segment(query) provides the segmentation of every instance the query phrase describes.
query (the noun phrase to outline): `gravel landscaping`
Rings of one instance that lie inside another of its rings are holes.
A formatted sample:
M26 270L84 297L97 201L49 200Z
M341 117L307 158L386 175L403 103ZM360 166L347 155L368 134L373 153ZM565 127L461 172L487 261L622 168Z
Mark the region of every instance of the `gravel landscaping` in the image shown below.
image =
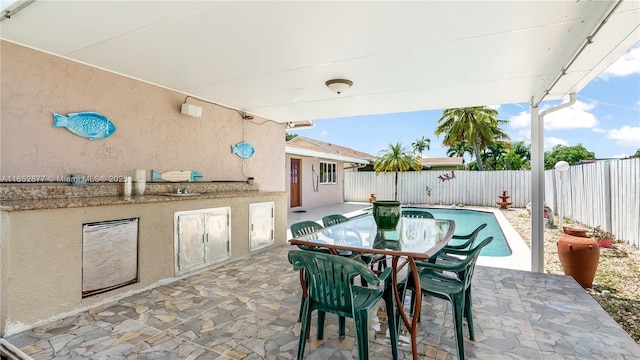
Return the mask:
M640 249L620 241L615 241L613 249L601 248L600 259L592 288L586 290L635 341L640 344ZM545 227L544 235L545 241L545 272L553 274L564 274L557 253L557 241L563 234L562 229L552 229ZM525 241L531 248L531 224L530 217L526 209L511 208L501 211ZM570 220L565 220L564 225L579 227L587 227ZM556 226L558 222L556 218Z

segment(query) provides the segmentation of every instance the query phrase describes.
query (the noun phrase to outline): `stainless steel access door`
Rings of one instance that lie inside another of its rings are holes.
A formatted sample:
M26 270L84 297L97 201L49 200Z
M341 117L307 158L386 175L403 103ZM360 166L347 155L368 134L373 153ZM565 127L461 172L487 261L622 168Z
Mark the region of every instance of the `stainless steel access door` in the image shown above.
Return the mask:
M91 223L83 224L82 295L84 297L110 290L138 281L138 218L126 219Z

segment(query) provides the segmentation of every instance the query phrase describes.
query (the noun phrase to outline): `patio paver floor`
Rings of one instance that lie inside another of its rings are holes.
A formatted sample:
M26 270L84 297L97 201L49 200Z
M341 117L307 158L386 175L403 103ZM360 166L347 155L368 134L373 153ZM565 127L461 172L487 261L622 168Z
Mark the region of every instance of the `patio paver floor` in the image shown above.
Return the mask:
M6 340L34 359L292 359L296 356L300 324L296 322L300 296L298 276L286 259L286 254L292 247L285 245L255 254L249 258L227 264L154 289L145 291L100 308L96 308L34 329L10 336ZM466 356L473 359L640 359L640 347L571 277L477 266L473 282L473 305L476 341L469 341L465 327ZM448 302L425 296L418 337L421 359L455 359L455 342ZM347 319L347 338L340 342L337 336L337 317L328 314L324 341L315 340L315 327L306 350L305 359L347 359L358 358L352 320ZM383 302L381 309L370 318L370 350L372 359L390 359L390 348ZM408 337L404 333L401 337L400 359L411 359Z

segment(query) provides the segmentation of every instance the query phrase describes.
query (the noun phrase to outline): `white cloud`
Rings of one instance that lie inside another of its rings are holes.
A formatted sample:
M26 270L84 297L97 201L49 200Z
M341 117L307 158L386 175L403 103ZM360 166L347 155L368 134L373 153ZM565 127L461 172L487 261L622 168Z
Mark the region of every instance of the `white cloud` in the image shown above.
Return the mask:
M579 128L593 128L598 125L598 121L596 117L587 111L594 109L595 105L594 103L587 103L580 101L576 101L576 103L567 108L546 115L544 119L545 123L545 129L548 130L574 129Z
M530 127L531 121L531 116L530 112L526 111L521 111L518 115L512 116L512 117L508 119L509 123L509 126L513 128L519 128Z
M595 103L587 103L580 101L575 101L577 102L565 109L550 113L544 117L545 125L545 130L557 130L583 128L593 128L598 125L598 121L596 117L589 112L595 107ZM530 127L531 123L531 113L528 111L524 111L508 119L510 128L521 128ZM541 112L552 106L546 106L539 111Z
M623 154L620 154L612 156L612 158L624 158L622 159L629 157L629 155L625 153L621 153Z
M607 80L611 77L616 76L620 77L635 74L640 74L640 46L637 46L631 49L615 62L600 75L601 79Z
M621 127L623 128L608 130L606 137L610 139L615 140L619 145L628 146L636 146L640 147L640 126L636 127L626 126Z
M516 133L517 140L522 140L526 142L531 142L531 134L530 129L524 129L526 130L521 130Z
M545 137L544 140L544 147L545 151L550 150L556 145L561 144L559 145L569 146L568 142L562 139L554 137Z
M329 134L330 133L326 130L323 130L321 133L322 136L325 136Z

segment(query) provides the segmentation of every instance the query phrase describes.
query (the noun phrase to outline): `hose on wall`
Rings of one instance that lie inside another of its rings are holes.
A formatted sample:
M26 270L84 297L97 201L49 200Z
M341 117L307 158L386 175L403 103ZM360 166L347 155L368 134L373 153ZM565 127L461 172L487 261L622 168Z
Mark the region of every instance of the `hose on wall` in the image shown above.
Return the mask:
M319 190L319 174L315 171L314 166L312 163L312 180L313 190L314 192L318 192Z

